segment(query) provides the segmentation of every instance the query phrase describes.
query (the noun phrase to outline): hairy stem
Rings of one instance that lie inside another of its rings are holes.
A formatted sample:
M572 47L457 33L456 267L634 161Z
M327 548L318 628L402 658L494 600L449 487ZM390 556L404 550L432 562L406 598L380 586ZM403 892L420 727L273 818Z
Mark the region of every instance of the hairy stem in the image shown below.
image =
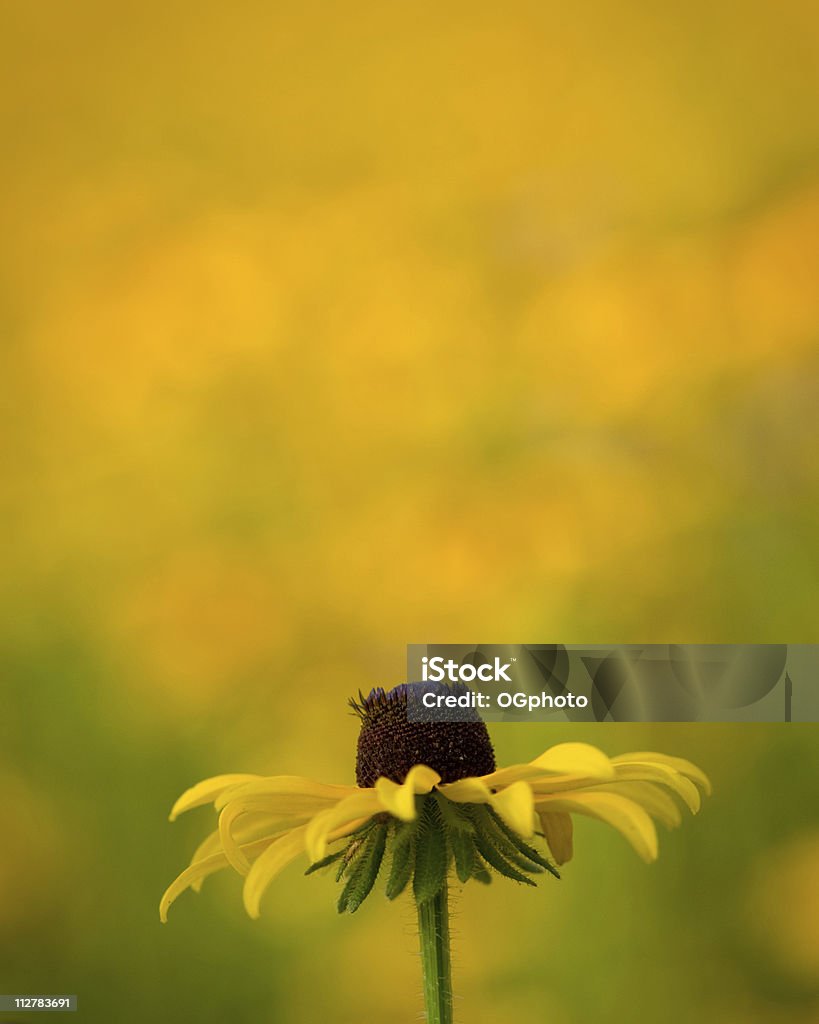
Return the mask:
M452 995L448 897L447 885L445 881L437 895L417 905L425 1001L428 1024L452 1024Z

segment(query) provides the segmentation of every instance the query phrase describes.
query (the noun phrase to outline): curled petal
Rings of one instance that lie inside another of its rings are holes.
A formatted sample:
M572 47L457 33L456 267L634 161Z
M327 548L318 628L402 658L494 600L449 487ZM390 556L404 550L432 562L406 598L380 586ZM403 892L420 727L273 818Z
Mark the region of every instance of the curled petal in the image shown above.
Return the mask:
M237 845L245 844L254 840L266 837L273 838L286 829L302 823L301 819L288 822L267 814L247 814L242 821L232 827L232 838ZM218 829L209 834L197 847L190 861L190 866L216 853L224 853L222 840ZM205 878L200 878L190 884L195 893L201 890ZM229 860L235 869L236 864Z
M652 752L634 752L616 756L612 760L616 765L623 764L658 764L667 766L694 782L706 795L710 795L712 791L711 783L707 775L696 765L685 759Z
M519 781L496 794L491 801L492 806L504 821L516 832L525 837L531 836L534 831L534 800L531 788L525 781Z
M490 803L493 795L492 791L482 778L476 777L469 777L450 783L446 783L438 786L438 791L451 800L458 803Z
M228 866L227 858L221 853L215 853L198 861L187 868L174 880L162 896L159 910L161 923L166 923L168 910L172 904L185 889L201 883L206 877Z
M215 854L221 852L221 842L218 830L210 833L199 845L194 852L189 863L190 866ZM197 882L191 884L195 891L200 890L203 879L201 879Z
M268 810L274 813L282 810L289 813L301 806L308 812L337 802L344 797L356 791L356 787L323 784L300 776L272 776L270 777L253 777L253 780L223 793L215 802L216 809L221 810L229 801L266 798Z
M603 780L615 778L615 770L611 759L596 747L583 743L564 743L553 746L531 762L533 766L548 772L573 775L579 778Z
M681 798L692 813L697 813L701 805L701 799L699 791L690 778L665 763L658 761L651 762L647 760L633 761L616 758L611 761L615 771L614 777L605 780L588 778L580 779L570 775L542 776L531 780L531 786L536 795L546 795L605 788L622 781L653 782L668 788Z
M226 774L204 780L185 791L174 804L169 816L170 820L174 821L178 815L198 806L214 801L227 792L242 784L261 778L260 776L247 774Z
M261 854L253 864L245 880L243 892L244 905L251 918L259 918L261 900L267 887L280 871L306 849L306 835L309 826L305 825L294 829L275 839ZM348 835L366 822L367 817L349 821L329 834L326 842L331 843Z
M575 793L537 798L536 805L538 812L559 811L582 814L602 820L616 829L627 839L638 854L647 862L655 860L658 853L657 832L648 813L636 803L617 793L605 791L592 792L583 791Z
M200 844L196 849L190 861L190 867L215 854L219 854L223 853L222 845L220 835L218 829L209 834ZM192 882L190 887L196 892L200 892L204 881L204 876ZM242 835L242 841L248 840L253 837Z
M223 852L218 852L205 857L193 863L180 874L171 884L162 896L159 910L162 923L166 922L169 908L182 892L200 883L211 874L228 867L228 861ZM275 841L275 837L265 837L243 846L244 853L249 856L257 856Z
M480 803L489 804L504 820L511 828L523 836L531 836L534 830L534 802L531 788L526 781L517 782L494 794L482 778L472 777L439 786L438 789L441 794L456 803Z
M701 799L699 791L690 779L664 764L656 764L617 762L617 781L652 782L668 788L681 798L693 815L699 812L701 805Z
M251 868L245 881L243 893L244 904L248 914L254 919L259 917L260 902L266 888L279 872L305 850L305 836L308 826L302 826L277 839L260 855Z
M520 781L538 781L545 787L553 785L565 788L571 788L584 782L591 784L615 778L615 770L611 760L600 750L589 744L573 742L555 745L528 764L510 766L481 777L488 787L495 789Z
M585 792L606 792L613 793L626 797L639 805L653 817L661 822L668 828L678 827L682 822L682 815L678 804L664 789L652 782L644 781L619 781L596 789L585 790Z
M542 831L551 852L557 864L561 865L569 861L573 855L573 824L570 814L564 812L542 811L539 816Z
M533 780L543 777L544 770L532 764L518 764L499 769L489 774L479 777L488 788L496 790L516 782ZM572 777L573 784L577 781Z
M410 770L402 784L398 784L384 777L380 777L375 784L375 790L384 809L400 820L409 821L416 817L415 802L415 795L429 793L440 781L440 774L424 765L416 765Z
M308 855L313 863L325 857L330 834L335 830L360 819L367 819L383 810L383 805L379 796L374 789L360 789L340 801L334 806L317 814L307 826L305 839Z
M243 843L247 841L253 833L262 828L266 836L276 836L305 824L311 815L307 813L287 816L255 813L247 813L238 800L229 804L220 812L218 833L222 850L231 866L240 874L245 875L249 872L251 863L243 850Z

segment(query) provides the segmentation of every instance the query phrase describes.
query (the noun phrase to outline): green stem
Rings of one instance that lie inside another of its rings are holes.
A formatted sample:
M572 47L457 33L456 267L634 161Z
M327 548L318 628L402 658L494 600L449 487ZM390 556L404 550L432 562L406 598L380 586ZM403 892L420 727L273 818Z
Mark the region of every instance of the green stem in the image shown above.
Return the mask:
M446 880L436 896L418 905L418 917L425 1000L428 1024L452 1024L452 995L448 895L447 884Z

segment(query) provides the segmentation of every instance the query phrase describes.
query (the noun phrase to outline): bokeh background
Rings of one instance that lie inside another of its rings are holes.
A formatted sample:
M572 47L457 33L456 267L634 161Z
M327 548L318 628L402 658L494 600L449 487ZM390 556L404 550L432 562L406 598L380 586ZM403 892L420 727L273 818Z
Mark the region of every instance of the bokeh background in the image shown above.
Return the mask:
M413 1021L422 1006L411 910L372 900L352 919L335 916L333 881L289 872L272 890L260 923L243 916L237 878L218 877L158 925L157 900L208 826L206 810L170 827L165 815L176 794L198 778L228 770L297 773L350 782L356 727L344 703L355 690L402 680L406 642L817 642L819 355L819 13L802 0L465 4L130 2L5 0L0 11L2 459L0 610L0 992L78 992L82 1020L333 1023ZM561 882L523 893L510 884L464 894L456 909L458 1014L471 1024L653 1021L806 1024L819 1016L819 759L815 726L505 726L493 728L501 761L528 759L555 740L590 739L611 753L652 747L700 761L717 789L701 818L664 841L660 861L648 869L605 827L580 822L577 855Z

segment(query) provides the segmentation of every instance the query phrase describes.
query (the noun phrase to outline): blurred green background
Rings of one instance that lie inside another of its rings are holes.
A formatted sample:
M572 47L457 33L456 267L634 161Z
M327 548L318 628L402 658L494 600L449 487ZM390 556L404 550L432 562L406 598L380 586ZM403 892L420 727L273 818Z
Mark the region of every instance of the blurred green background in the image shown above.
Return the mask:
M210 824L205 810L169 826L169 804L193 780L227 770L301 774L352 782L356 727L344 704L353 691L402 680L406 642L817 642L819 331L819 13L810 2L419 3L5 2L0 9L1 319L3 365L0 614L0 992L78 992L84 1021L401 1022L415 1019L422 1002L411 910L372 900L352 919L336 917L331 879L301 879L296 866L272 888L260 923L244 917L237 877L219 876L158 925L157 899ZM700 818L663 841L660 862L647 868L605 827L583 821L565 878L534 893L507 884L465 893L455 909L457 1012L469 1024L635 1021L809 1024L819 1013L819 759L815 726L505 726L493 727L500 762L527 760L555 741L585 738L611 753L651 747L697 760L717 789Z

